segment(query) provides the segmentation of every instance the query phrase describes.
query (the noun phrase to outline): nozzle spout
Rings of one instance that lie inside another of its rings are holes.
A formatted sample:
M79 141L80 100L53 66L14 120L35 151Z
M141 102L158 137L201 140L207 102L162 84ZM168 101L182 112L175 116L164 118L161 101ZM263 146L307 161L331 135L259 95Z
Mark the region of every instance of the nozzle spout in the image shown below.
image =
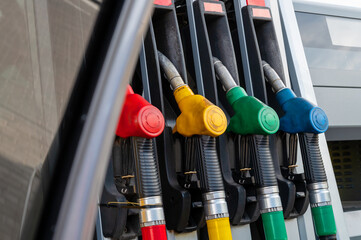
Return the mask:
M223 64L220 60L215 57L213 57L213 62L216 74L218 78L221 82L226 92L227 92L231 89L237 86L237 85L232 76L228 70Z
M276 72L266 61L262 61L262 64L266 80L271 86L275 93L276 93L282 90L282 89L286 88L284 84L277 73Z
M158 56L160 65L164 72L168 81L170 84L173 90L185 85L184 81L183 80L173 63L163 54L159 51L158 52Z

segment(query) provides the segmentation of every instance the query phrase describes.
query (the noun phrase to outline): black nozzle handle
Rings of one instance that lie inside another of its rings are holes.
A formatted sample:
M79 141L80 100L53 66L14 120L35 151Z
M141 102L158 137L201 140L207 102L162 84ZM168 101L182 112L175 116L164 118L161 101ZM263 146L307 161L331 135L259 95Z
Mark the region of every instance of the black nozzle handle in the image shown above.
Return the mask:
M198 166L202 192L207 192L224 191L224 187L219 162L216 146L216 139L213 137L203 135L201 136L197 136L199 139L199 143L201 158L199 159Z
M144 138L136 137L132 137L135 163L136 187L140 198L144 198L154 196L161 196L162 194L161 189L159 172L155 150L153 144L153 140Z
M265 135L251 135L250 138L251 158L253 158L253 165L255 177L255 182L256 180L257 187L265 187L278 186L274 167L270 150L269 136Z
M323 163L322 157L319 146L319 138L318 134L310 133L298 133L299 137L302 156L303 161L304 165L305 173L306 180L308 184L313 183L327 182L327 178Z
M177 88L182 86L186 84L184 82L178 71L174 65L164 54L159 51L158 52L158 56L160 65L164 72L168 81L170 84L173 90L177 89Z

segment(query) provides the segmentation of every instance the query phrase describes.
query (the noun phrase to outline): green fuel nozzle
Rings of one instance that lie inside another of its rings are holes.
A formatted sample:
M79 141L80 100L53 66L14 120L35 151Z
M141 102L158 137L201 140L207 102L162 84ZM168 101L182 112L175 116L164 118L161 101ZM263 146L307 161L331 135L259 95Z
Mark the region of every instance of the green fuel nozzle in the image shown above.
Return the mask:
M226 96L228 101L231 105L235 113L231 118L227 130L243 136L250 144L254 157L251 157L253 162L253 166L257 190L257 199L259 203L262 220L265 236L267 240L287 240L287 234L283 214L282 204L280 199L278 186L269 145L269 135L277 132L279 128L279 118L275 111L254 97L248 96L244 89L237 85L230 73L220 60L214 57L213 62L216 74L226 92Z
M221 82L226 92L226 96L228 101L231 105L235 113L231 118L228 127L228 131L229 131L242 135L252 134L267 135L273 134L277 132L279 128L279 119L277 113L273 109L266 105L256 98L252 96L248 96L246 92L242 87L238 86L227 69L222 63L221 61L214 57L213 60L215 70L218 78Z

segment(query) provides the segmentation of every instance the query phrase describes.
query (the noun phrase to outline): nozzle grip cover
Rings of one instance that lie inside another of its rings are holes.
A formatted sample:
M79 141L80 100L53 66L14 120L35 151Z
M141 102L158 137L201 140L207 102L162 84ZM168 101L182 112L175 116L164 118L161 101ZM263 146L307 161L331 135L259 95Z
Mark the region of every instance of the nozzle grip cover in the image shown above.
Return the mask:
M289 133L313 133L317 134L325 132L328 128L328 120L327 116L323 110L305 99L300 97L296 97L292 90L287 87L276 94L277 100L281 106L285 114L280 120L280 130Z
M209 136L216 137L224 133L226 129L227 125L227 120L225 115L223 111L218 107L209 101L204 97L200 95L193 95L193 93L189 91L189 86L183 86L176 90L174 94L181 112L176 121L176 125L172 132L177 132L186 137L189 137L195 135L205 135Z
M161 112L157 108L152 105L141 96L133 92L132 88L128 85L127 93L116 131L117 136L124 138L133 137L153 138L159 136L163 132L164 126L164 118Z
M277 114L274 110L263 103L257 99L251 96L244 96L241 87L236 87L227 92L227 97L228 101L232 104L232 107L235 112L230 121L228 128L229 131L239 134L244 135L251 134L268 135L273 134L278 131L279 127L279 119ZM237 100L235 96L236 96L235 92L239 92L239 96Z

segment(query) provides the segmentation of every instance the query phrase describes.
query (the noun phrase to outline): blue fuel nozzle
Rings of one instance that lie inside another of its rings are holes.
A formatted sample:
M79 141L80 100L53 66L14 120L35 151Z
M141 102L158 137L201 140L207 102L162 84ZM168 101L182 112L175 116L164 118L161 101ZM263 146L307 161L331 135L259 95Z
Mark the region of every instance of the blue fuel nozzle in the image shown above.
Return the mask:
M324 133L328 128L329 122L326 114L320 107L316 106L307 100L301 97L296 97L295 93L289 88L285 87L285 86L280 78L273 68L269 66L269 64L263 61L263 67L266 78L268 82L272 87L276 94L276 98L282 109L285 114L280 119L280 130L289 133L316 133L314 134Z

